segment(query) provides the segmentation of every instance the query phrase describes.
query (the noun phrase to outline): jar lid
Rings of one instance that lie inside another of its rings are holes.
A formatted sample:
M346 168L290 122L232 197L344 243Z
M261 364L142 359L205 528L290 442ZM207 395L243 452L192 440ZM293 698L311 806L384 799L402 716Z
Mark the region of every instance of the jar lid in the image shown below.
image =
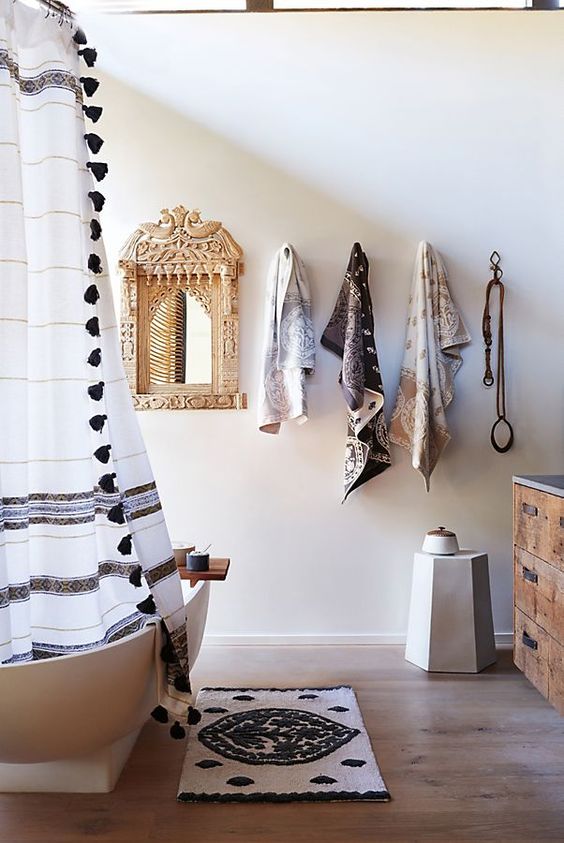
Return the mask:
M455 533L442 526L440 526L433 530L428 531L426 535L428 536L451 537L456 537Z

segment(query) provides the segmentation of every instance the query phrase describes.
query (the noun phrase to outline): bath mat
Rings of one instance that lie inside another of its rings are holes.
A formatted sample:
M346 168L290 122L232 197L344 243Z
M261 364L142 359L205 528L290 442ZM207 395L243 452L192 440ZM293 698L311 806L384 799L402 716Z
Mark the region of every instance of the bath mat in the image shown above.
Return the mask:
M196 704L202 715L201 723L190 728L186 755L177 799L187 802L249 802L388 801L390 797L377 765L353 689L347 685L328 688L265 689L205 688L200 691Z

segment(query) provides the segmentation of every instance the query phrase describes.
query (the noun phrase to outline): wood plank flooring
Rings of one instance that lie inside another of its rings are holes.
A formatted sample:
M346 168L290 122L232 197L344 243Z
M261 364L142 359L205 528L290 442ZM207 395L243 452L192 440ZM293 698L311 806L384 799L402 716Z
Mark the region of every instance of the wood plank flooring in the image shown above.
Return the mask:
M194 684L251 687L351 684L355 688L370 736L393 801L387 804L189 805L174 802L184 751L184 741L171 741L166 727L148 722L114 793L107 795L66 795L0 794L0 842L5 843L76 843L89 840L110 843L309 843L417 843L421 841L524 843L564 840L564 721L512 665L510 650L501 651L496 665L479 675L429 675L404 661L402 647L289 648L205 647L194 674Z

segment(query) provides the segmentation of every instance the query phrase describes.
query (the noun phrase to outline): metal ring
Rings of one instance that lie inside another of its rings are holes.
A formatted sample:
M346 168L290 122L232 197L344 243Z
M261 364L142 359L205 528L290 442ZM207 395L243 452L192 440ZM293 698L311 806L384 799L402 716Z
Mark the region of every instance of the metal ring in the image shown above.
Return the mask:
M499 453L505 453L509 451L514 442L514 432L511 424L504 416L500 416L492 426L490 438L493 448ZM496 440L496 429L500 423L504 423L506 425L509 432L509 438L506 444L501 447Z

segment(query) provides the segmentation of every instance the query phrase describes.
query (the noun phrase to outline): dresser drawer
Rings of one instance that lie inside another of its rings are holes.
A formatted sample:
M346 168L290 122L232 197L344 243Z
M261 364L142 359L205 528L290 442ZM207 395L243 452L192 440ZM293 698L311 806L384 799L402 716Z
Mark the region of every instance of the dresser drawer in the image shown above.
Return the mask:
M548 668L549 660L549 651L551 639L548 634L516 607L515 612L514 659L515 664L544 697L548 698L549 676Z
M523 550L515 546L514 551L515 574L514 585L514 596L515 606L558 641L564 645L564 572Z
M538 557L546 559L551 558L553 544L549 520L549 512L552 504L553 496L515 483L514 488L514 544Z
M553 639L550 640L549 661L549 700L559 713L564 715L564 647Z

